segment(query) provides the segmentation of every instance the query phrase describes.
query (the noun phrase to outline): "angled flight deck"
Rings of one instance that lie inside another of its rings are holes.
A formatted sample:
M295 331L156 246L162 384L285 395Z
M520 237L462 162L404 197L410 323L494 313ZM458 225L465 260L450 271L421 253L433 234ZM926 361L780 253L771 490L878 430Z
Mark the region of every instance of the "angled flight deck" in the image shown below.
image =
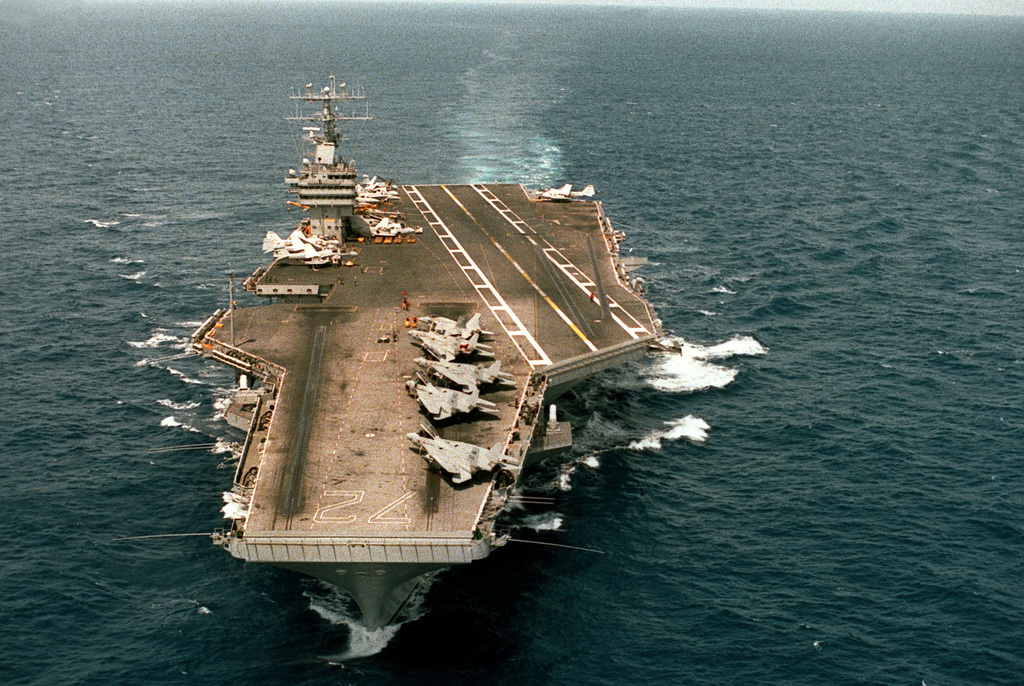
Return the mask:
M648 341L656 335L656 325L647 304L619 280L621 274L612 258L615 237L597 202L552 203L533 201L521 185L472 185L405 186L405 195L471 279L478 278L482 302L489 307L535 369L559 365L602 350L624 348L637 341ZM500 283L499 301L485 283Z

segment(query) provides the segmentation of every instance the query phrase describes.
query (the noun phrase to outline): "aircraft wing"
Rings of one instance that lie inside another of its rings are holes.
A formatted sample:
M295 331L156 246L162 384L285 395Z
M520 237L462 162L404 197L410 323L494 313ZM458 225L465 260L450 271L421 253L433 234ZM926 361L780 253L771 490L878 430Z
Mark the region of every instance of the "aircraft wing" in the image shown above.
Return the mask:
M426 455L428 459L434 462L451 476L454 483L462 483L472 478L472 467L466 459L453 454L449 449L439 446L426 448Z
M419 385L416 390L418 399L424 407L435 419L442 420L447 418L452 415L451 403L446 402L447 399L445 394L435 387Z

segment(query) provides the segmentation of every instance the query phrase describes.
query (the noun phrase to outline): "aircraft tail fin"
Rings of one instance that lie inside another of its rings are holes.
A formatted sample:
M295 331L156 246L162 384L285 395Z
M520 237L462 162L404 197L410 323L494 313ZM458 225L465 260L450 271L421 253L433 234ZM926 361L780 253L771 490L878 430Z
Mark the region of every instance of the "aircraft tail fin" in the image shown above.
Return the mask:
M271 252L285 245L285 241L276 233L269 230L263 240L262 247L263 252Z

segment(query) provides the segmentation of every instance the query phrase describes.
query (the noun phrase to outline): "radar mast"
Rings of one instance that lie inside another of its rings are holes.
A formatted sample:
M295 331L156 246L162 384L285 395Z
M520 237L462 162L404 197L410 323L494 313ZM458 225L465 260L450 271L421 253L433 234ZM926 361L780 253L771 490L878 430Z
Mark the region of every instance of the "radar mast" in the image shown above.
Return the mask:
M345 122L372 120L368 114L340 114L338 110L341 103L365 99L361 90L349 92L344 82L339 84L332 74L327 86L315 91L312 83L307 84L302 92L292 93L290 99L311 104L315 108L308 113L302 111L300 103L296 104L296 115L286 119L312 124L303 127L303 141L312 147L312 158L304 157L300 171L291 170L286 180L292 193L298 196L297 204L309 212L309 233L323 238L345 240L355 233L362 233L366 227L365 222L355 214L356 172L354 161L346 163L341 156L340 145L346 139L342 134L340 125Z

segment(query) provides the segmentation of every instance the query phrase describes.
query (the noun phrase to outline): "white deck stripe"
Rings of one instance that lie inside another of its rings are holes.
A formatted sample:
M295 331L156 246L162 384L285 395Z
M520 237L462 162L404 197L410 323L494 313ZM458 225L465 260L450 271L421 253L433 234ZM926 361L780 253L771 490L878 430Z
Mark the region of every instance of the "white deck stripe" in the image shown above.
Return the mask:
M596 304L600 306L600 299L592 290L596 285L586 274L565 257L562 253L534 230L501 200L482 184L473 184L472 188L521 234L527 237L530 242L538 247L538 240L549 247L542 248L542 253L585 293ZM641 334L649 334L649 330L612 298L608 295L608 304L625 314L635 326L630 325L618 317L613 315L613 320L629 335L635 339ZM577 278L569 269L584 278ZM557 255L560 260L556 259L553 255Z
M404 189L427 221L446 249L451 253L470 281L528 363L533 367L552 364L550 359L529 332L514 311L497 291L444 223L415 186L405 186ZM519 338L524 339L536 353L533 357L520 345ZM507 318L512 320L512 328L506 322ZM465 264L458 257L465 258ZM498 316L501 312L506 316Z

